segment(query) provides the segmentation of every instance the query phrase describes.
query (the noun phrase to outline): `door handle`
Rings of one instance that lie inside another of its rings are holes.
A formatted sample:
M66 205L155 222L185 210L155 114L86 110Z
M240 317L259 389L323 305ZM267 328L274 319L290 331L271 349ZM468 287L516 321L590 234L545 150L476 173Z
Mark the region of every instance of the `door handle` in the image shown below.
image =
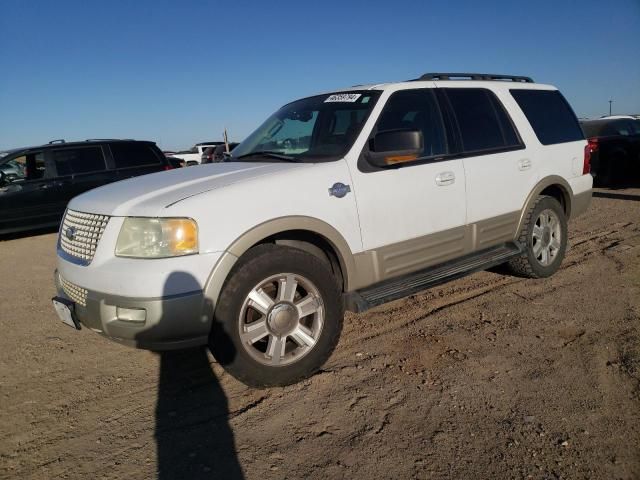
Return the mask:
M531 160L529 159L521 159L518 163L518 169L521 171L527 170L531 168L532 164Z
M447 172L443 172L439 174L435 177L436 184L439 186L445 186L453 184L455 181L455 176L454 172L448 171Z
M57 188L62 187L68 184L68 182L58 181L53 181L46 183L42 184L39 188L44 190L53 188Z

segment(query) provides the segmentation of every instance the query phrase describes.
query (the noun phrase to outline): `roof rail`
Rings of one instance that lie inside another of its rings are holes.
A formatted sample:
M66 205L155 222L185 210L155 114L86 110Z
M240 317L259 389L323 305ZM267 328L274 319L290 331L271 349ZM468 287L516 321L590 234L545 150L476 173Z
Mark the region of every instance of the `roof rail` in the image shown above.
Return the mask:
M489 80L507 80L515 82L530 83L534 83L534 80L530 77L498 74L478 73L425 73L420 77L411 81L442 80Z
M108 142L127 141L137 141L133 139L128 139L108 138L90 138L83 141L88 142Z
M48 143L48 144L65 143L66 143L64 139L55 139L57 140L53 140L49 142Z

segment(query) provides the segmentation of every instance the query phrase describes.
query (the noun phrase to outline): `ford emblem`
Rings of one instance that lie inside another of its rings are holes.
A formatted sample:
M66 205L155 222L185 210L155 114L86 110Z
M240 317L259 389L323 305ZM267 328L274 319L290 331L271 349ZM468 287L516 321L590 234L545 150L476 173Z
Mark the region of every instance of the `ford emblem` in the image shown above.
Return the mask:
M350 186L339 182L334 184L330 189L329 187L329 194L330 196L334 196L338 198L342 198L348 193L351 191Z
M69 241L73 241L75 239L76 233L76 228L72 226L68 228L67 227L65 234L65 235Z

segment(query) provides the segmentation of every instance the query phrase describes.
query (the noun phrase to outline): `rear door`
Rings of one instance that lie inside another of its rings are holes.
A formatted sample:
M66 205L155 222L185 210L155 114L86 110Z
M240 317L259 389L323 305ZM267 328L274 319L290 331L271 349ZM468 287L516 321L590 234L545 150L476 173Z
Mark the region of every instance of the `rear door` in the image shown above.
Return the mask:
M113 165L117 172L118 179L120 180L150 173L161 171L165 169L166 163L164 157L157 147L153 143L143 142L114 142L109 145L112 156Z
M107 169L103 147L99 145L89 145L91 146L69 147L52 150L48 152L57 174L56 187L59 191L58 202L58 209L63 211L70 200L74 197L92 189L116 180L115 172Z
M474 249L481 250L512 239L519 217L519 213L525 200L535 184L537 176L537 166L534 159L529 156L516 129L501 102L491 90L484 88L448 88L441 89L443 102L448 104L457 127L458 139L456 149L463 161L466 178L467 214L467 223L474 228Z

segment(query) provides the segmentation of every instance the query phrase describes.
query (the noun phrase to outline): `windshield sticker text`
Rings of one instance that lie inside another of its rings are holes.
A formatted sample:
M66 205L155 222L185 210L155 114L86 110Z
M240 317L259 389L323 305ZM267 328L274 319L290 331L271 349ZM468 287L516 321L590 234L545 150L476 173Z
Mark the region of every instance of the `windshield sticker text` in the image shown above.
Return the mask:
M348 102L352 103L357 101L361 96L361 94L346 93L342 94L333 94L328 97L323 103L336 102Z

